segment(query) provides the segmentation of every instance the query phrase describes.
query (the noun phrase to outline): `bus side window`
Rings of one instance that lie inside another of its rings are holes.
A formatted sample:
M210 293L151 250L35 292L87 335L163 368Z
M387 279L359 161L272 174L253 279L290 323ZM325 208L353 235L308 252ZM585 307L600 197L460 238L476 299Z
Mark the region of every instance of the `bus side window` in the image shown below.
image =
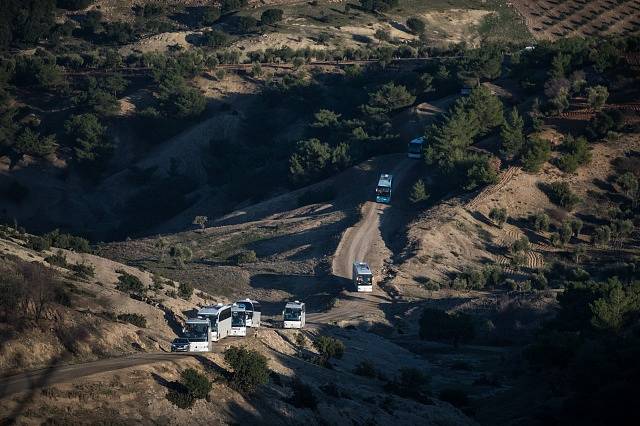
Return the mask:
M230 318L231 314L231 309L224 309L220 314L220 321L226 320L226 319Z

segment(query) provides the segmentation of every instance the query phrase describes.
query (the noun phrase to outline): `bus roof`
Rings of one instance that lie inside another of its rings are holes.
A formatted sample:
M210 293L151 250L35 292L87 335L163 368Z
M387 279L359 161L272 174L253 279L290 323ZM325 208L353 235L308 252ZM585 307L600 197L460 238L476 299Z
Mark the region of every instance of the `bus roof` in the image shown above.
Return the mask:
M246 311L246 310L245 306L242 306L234 304L231 308L232 312L234 311L238 312L242 312Z
M199 317L200 316L217 316L220 311L224 309L228 308L232 305L228 305L218 304L219 305L209 306L205 306L201 308L198 312Z
M205 324L209 325L210 323L208 319L200 318L190 318L185 322L188 324Z
M380 187L391 187L392 181L392 175L386 174L382 174L380 177L378 185Z
M285 308L300 309L304 306L304 302L296 301L292 302L287 302L285 306Z
M411 144L423 144L424 142L424 137L419 137L414 139L409 142Z
M363 262L355 262L354 264L356 271L357 274L362 275L372 275L372 273L368 264Z

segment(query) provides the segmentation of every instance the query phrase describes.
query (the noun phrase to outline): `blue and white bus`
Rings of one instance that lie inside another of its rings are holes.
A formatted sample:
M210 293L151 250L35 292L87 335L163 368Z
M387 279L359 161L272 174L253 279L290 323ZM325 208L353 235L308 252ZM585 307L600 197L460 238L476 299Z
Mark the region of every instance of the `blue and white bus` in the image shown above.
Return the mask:
M376 191L376 201L382 203L390 203L391 199L392 181L393 177L388 174L381 174Z
M407 154L408 158L418 159L422 158L423 147L424 143L424 137L420 137L414 139L409 142L408 147L408 152Z

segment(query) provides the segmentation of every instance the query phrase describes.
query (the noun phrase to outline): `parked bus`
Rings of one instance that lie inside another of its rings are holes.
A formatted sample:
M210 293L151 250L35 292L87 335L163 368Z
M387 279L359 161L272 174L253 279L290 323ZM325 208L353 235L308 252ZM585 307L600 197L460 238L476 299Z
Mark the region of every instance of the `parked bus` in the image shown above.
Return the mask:
M231 326L231 305L218 304L214 306L203 307L198 312L198 317L210 320L211 326L210 334L211 336L211 341L219 341L230 334Z
M408 158L421 159L422 157L424 142L424 137L420 137L410 141L408 145Z
M376 201L382 203L390 203L391 199L392 181L393 177L388 174L381 174L376 191Z
M231 329L229 335L232 336L246 336L247 332L246 319L246 311L244 306L238 306L237 304L233 304L231 308Z
M373 292L373 276L368 264L363 262L353 262L352 278L355 291L360 292Z
M210 350L211 325L209 320L204 318L191 318L186 321L183 331L184 337L189 341L188 350L190 352L205 352Z
M283 326L285 329L290 328L295 328L300 329L304 327L306 322L305 304L299 301L287 302L283 311Z
M260 327L261 323L261 306L258 301L247 298L248 299L243 299L236 302L237 306L243 306L246 311L246 327Z

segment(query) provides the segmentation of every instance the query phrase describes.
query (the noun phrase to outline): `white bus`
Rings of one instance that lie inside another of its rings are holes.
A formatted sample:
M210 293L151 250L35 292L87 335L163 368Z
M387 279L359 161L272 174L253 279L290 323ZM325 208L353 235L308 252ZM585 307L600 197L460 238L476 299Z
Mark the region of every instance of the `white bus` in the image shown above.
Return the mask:
M393 178L392 175L386 174L381 174L378 184L376 188L376 201L382 203L390 203L391 197L392 182Z
M211 326L210 334L211 336L211 341L219 341L230 334L231 326L231 305L218 304L214 306L207 306L200 309L197 314L199 318L209 319Z
M260 327L261 323L261 306L258 301L247 298L238 301L235 303L239 306L243 306L246 311L246 327Z
M360 292L373 292L373 277L372 272L368 264L363 262L353 262L352 278L355 291Z
M246 336L247 332L246 319L246 311L244 306L240 306L234 303L231 308L231 329L229 335L232 336Z
M191 318L186 321L183 331L184 337L189 340L188 351L191 352L205 352L210 350L210 333L211 327L209 319L199 318Z
M424 143L424 137L420 137L410 141L408 145L408 152L407 154L408 158L418 159L422 158L423 147Z
M283 326L285 329L290 328L302 329L305 325L306 320L305 303L298 301L292 302L287 302L283 311Z

